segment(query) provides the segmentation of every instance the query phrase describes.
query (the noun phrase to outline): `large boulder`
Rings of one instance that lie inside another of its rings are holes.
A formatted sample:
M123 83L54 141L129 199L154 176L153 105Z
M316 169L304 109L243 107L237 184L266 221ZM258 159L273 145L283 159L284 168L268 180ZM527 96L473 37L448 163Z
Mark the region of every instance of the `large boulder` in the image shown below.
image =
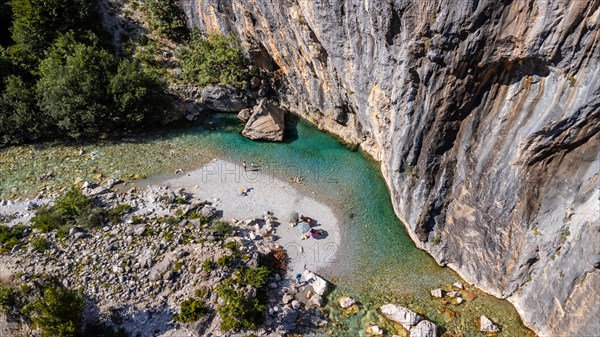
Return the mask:
M437 337L437 328L435 324L431 322L426 320L423 320L417 324L410 332L410 337Z
M285 111L274 103L270 101L263 99L253 109L252 114L248 120L242 133L243 136L254 140L261 139L273 141L282 141L283 139L285 127L284 119Z
M387 304L380 307L380 311L389 319L396 322L401 324L406 330L410 331L412 327L413 327L423 320L423 317L412 311L406 308L396 304Z
M248 107L248 98L240 91L231 87L213 86L207 86L202 91L200 102L205 106L206 109L219 112L238 112L243 109Z

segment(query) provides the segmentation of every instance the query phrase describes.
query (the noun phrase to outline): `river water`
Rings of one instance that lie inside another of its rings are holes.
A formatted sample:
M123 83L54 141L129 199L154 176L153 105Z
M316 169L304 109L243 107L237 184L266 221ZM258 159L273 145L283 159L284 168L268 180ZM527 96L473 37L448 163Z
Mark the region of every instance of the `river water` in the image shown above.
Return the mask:
M28 146L5 149L2 155L5 160L0 165L0 196L27 195L44 187L49 190L71 181L100 180L107 176L131 179L174 172L176 168L191 169L196 168L216 157L235 162L247 161L260 163L262 168L283 179L304 178L299 188L336 209L341 219L342 245L333 250L315 246L314 258L334 260L330 267L320 272L336 284L327 309L330 320L328 327L318 332L334 336L364 335L364 326L377 323L389 332L402 333L378 315L376 309L382 304L393 302L410 308L442 327L441 332L448 336L485 336L478 332L479 315L486 315L498 323L503 330L500 336L533 336L532 332L523 326L514 308L507 301L499 300L467 285L468 290L479 297L459 305L431 298L428 291L437 288L450 289L450 284L462 280L450 269L439 267L430 256L415 247L401 222L395 217L387 188L379 171L378 164L360 152L350 150L331 136L322 132L302 121L297 122L289 137L284 143L257 142L246 139L239 134L242 126L233 115L218 114L210 116L202 125L148 135L115 144L90 144L82 146ZM360 312L346 315L337 308L337 298L348 294L360 302ZM51 171L54 178L41 181L38 176Z

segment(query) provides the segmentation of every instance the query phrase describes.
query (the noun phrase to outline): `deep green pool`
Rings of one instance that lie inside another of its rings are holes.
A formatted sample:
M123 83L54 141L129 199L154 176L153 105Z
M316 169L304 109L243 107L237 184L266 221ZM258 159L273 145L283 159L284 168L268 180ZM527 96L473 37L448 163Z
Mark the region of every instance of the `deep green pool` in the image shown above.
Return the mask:
M212 115L200 126L150 135L121 144L89 145L82 147L62 147L70 154L67 159L55 153L56 149L39 147L26 151L16 148L5 150L25 153L34 152L25 164L18 160L10 168L10 175L0 176L0 191L5 194L16 187L26 189L18 182L31 180L52 167L52 158L61 162L55 176L68 181L78 178L91 179L95 174L132 176L132 169L149 176L173 172L175 168L184 167L191 170L216 157L239 162L244 160L258 162L265 169L284 179L302 175L305 179L300 187L317 198L335 207L342 220L342 245L338 250L336 262L321 274L335 282L337 288L329 298L332 303L327 309L332 321L325 330L328 335L338 336L363 334L365 324L385 322L375 313L379 305L389 302L395 302L411 308L443 327L442 332L454 337L460 331L466 336L484 336L477 332L479 315L484 314L498 322L503 330L500 336L527 336L531 334L522 324L514 308L506 301L501 301L468 287L480 297L457 306L430 299L429 290L446 286L460 279L453 271L438 266L430 256L415 247L401 223L394 214L388 191L376 163L357 151L351 151L331 136L301 121L297 123L291 137L282 143L257 142L246 139L239 134L242 126L233 115ZM341 294L354 296L361 304L361 312L347 316L337 309L335 303ZM96 153L93 165L74 154L80 148L84 148L86 153ZM77 176L67 176L72 172L80 172ZM9 166L0 166L7 172ZM386 324L388 331L394 327ZM53 185L52 181L43 184Z

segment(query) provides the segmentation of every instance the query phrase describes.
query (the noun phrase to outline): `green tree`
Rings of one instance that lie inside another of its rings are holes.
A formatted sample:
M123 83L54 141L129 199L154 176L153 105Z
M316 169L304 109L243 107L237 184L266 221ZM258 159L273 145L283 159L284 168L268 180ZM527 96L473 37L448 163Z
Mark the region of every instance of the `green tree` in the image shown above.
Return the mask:
M95 0L11 0L12 18L12 38L15 44L12 48L14 53L20 59L24 61L24 65L33 65L38 63L34 61L41 59L45 50L50 46L56 37L62 33L73 30L79 34L86 30L94 30L99 31L99 17L97 13Z
M109 92L112 97L116 113L115 122L122 126L135 127L145 123L150 123L159 121L166 117L166 112L171 111L171 104L166 94L166 84L153 74L142 70L138 64L128 60L122 60L119 64L116 74L110 79L109 88Z
M10 25L12 21L12 13L10 5L9 0L0 0L0 46L8 46L12 42L10 30Z
M181 50L182 69L182 73L185 80L202 86L212 84L230 84L240 86L244 85L242 80L247 74L247 66L238 41L234 37L214 34L204 38L200 37L195 34L188 46Z
M84 301L81 295L74 291L60 288L55 286L51 286L45 290L43 296L33 303L34 313L33 322L41 328L43 336L62 337L73 337L79 332L82 324Z
M4 80L5 88L4 92L0 96L0 145L4 144L17 143L35 139L44 134L46 129L46 124L43 118L40 116L35 104L35 90L22 80L20 76L8 75Z
M188 31L184 20L182 11L175 0L146 0L146 6L149 17L149 25L152 30L163 36L167 37L176 41L180 41L187 37Z
M113 115L106 89L109 84L109 75L116 64L114 57L106 51L93 46L73 41L69 36L59 38L47 57L40 65L40 79L37 84L38 106L52 124L56 125L61 132L73 138L97 136L102 133L101 127L110 127L107 122L112 119Z

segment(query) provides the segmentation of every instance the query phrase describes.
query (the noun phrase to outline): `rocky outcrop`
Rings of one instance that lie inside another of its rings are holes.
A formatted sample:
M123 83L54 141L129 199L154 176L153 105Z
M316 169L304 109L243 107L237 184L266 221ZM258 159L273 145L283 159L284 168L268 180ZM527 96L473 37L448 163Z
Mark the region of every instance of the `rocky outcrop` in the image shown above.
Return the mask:
M242 131L242 135L250 139L256 140L259 139L274 141L282 141L284 136L285 126L284 117L285 119L285 111L274 103L265 99L261 99L253 109L252 113L246 123L245 127Z
M200 103L208 110L219 112L234 112L236 113L245 108L248 107L248 98L241 91L231 87L223 86L208 86L203 88L201 94Z
M600 254L598 216L600 149L600 19L599 1L494 1L384 1L360 0L305 1L291 0L196 0L183 3L191 24L205 31L216 30L237 35L261 66L275 72L281 104L287 109L359 146L381 162L382 172L390 188L395 209L418 246L430 252L440 264L449 265L470 282L499 297L510 299L519 311L525 323L541 335L594 335L599 329Z

